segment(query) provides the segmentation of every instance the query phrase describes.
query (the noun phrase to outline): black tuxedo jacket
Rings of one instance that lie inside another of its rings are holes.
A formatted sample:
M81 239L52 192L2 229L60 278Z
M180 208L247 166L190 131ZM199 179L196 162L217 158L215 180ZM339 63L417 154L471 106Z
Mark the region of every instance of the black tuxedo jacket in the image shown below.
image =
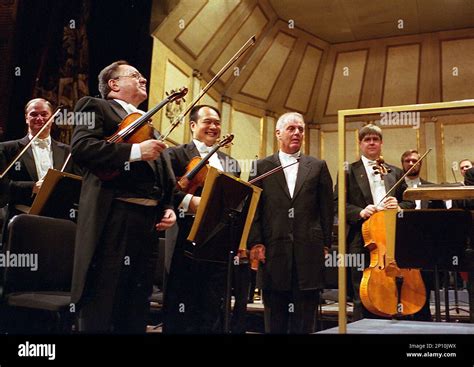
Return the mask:
M346 177L346 220L348 224L348 235L347 240L350 253L359 253L363 251L364 245L361 231L363 220L360 216L360 211L370 204L378 204L373 202L370 186L366 171L362 159L349 165ZM386 165L393 170L384 177L385 188L387 192L403 175L402 170L392 165ZM407 187L404 180L391 195L397 198L400 207L406 209L410 209L415 207L415 203L411 201L407 201L403 200L403 193ZM337 184L334 193L336 207L337 209L338 193Z
M261 265L263 277L263 289L283 291L287 291L292 289L291 279L293 274L297 273L299 290L307 290L324 288L323 272L324 268L324 246L330 246L333 218L332 181L325 161L305 155L301 155L293 198L290 196L284 172L280 171L256 183L263 190L248 242L249 247L259 243L265 244L266 250L266 262ZM251 175L250 179L263 174L281 165L278 153L256 162L256 166Z
M94 123L93 127L78 124L74 130L71 147L73 159L83 171L83 180L79 204L79 213L77 227L76 243L78 244L75 256L74 277L75 281L72 288L72 302L78 302L82 294L90 264L104 227L113 199L118 193L128 189L133 190L136 186L145 187L155 185L157 179L155 173L159 178L158 184L162 190L159 199L159 210L172 208L172 190L174 186L174 180L168 164L162 156L156 161L156 174L152 169L151 165L144 161L128 163L132 146L128 143L109 143L104 139L116 132L120 123L127 114L117 101L88 97L84 97L76 103L75 111L88 112L94 113ZM103 181L94 173L106 169L118 169L121 175L109 181Z
M30 146L23 155L0 182L0 208L9 203L14 204L21 204L31 206L33 201L32 190L38 178L33 152ZM29 142L29 137L26 136L21 139L0 143L0 171L2 172L13 160L16 156ZM51 147L53 158L53 167L59 170L61 169L70 152L69 146L51 139ZM71 160L65 170L69 171L71 167Z
M440 200L422 200L421 203L421 209L446 209L446 205L444 201ZM420 179L420 186L427 185L432 185L433 183L428 181L421 178Z
M166 238L165 269L170 272L172 258L174 254L175 250L182 251L186 249L188 243L187 238L195 217L191 215L181 215L177 210L177 225L167 231ZM164 154L171 165L174 174L176 178L182 177L186 172L187 164L195 157L200 157L200 153L192 140L190 143L183 144L175 147L171 147L165 150ZM216 153L226 173L229 173L240 178L241 171L237 160L218 150ZM178 208L186 194L179 190L175 189L173 193L174 207ZM195 194L200 197L201 189Z

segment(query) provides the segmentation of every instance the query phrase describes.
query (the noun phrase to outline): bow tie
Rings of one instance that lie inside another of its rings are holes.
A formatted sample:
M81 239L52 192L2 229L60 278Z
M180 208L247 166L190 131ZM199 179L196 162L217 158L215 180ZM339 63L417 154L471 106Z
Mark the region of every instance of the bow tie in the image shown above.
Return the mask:
M34 144L40 148L48 148L50 144L49 143L48 139L39 139L39 138L34 141Z
M367 164L370 166L372 166L376 164L377 162L373 160L368 160Z
M201 153L207 154L211 152L212 148L213 147L202 146L197 150Z

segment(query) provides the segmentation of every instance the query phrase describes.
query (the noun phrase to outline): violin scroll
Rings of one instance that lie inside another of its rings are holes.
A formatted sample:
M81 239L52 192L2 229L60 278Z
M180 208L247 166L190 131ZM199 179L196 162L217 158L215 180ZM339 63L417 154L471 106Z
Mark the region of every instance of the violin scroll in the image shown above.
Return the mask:
M219 147L223 147L227 148L231 145L234 138L234 135L232 134L226 134L228 135L224 135L217 143Z
M382 178L392 171L386 164L383 158L383 156L381 156L374 162L376 162L373 168L375 174L380 174Z

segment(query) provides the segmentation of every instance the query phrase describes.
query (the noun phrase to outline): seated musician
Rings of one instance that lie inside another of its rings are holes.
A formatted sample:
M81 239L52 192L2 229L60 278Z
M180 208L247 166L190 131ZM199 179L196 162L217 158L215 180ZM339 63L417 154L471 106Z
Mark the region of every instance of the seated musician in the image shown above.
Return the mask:
M53 168L60 170L69 156L70 150L69 146L52 139L50 135L51 125L49 125L8 171L0 181L0 206L4 215L2 235L2 242L6 241L8 222L14 215L27 212L40 188L48 169ZM30 141L40 130L52 115L53 108L50 102L42 98L36 98L29 101L25 107L25 122L28 130L27 135L20 139L0 143L0 171L2 174ZM70 170L72 166L70 159L65 170Z
M226 275L226 264L200 262L192 258L189 253L192 249L192 244L186 240L194 221L194 217L200 202L200 190L193 195L177 190L174 194L175 207L179 208L177 226L173 235L173 230L167 232L166 246L167 252L171 254L165 265L167 278L165 287L164 304L164 325L163 332L168 333L219 333L223 331L221 322L222 312L222 300L224 296ZM193 138L191 142L167 149L165 152L169 157L175 176L180 178L186 173L188 164L193 157L205 157L221 135L221 114L215 107L204 105L196 105L190 112L190 126ZM209 160L209 165L236 176L240 176L240 169L238 163L233 158L218 150ZM243 296L246 302L247 292Z
M370 256L368 250L364 248L364 243L362 233L362 224L379 210L403 208L414 208L414 203L410 201L404 201L402 196L407 184L402 183L394 190L393 194L383 199L387 192L400 179L403 174L402 170L392 165L385 165L392 170L382 180L381 176L374 173L373 166L381 154L383 143L382 130L374 124L369 124L359 130L359 146L361 154L361 159L349 165L346 174L347 193L346 204L346 218L348 226L348 233L347 240L349 253L363 255L367 267ZM375 317L362 304L359 291L362 274L356 267L351 267L351 276L353 291L354 310L352 320L356 321L364 317ZM336 184L335 196L337 202L338 189Z
M408 188L417 187L432 183L421 178L420 175L422 164L420 160L420 155L417 150L413 149L403 153L401 157L401 161L404 173L406 173L412 166L416 165L405 178L405 182ZM431 271L422 271L421 273L426 289L426 302L422 309L414 315L414 319L420 321L432 321L430 306L430 295L433 288L433 275ZM447 200L446 202L439 200L415 200L416 208L414 209L446 209L451 207L451 200Z
M51 127L47 127L9 171L2 180L2 189L0 192L0 208L9 203L16 205L20 204L31 206L35 195L39 190L46 174L49 168L61 169L70 152L70 147L51 138L50 133ZM14 159L17 155L39 131L51 116L53 112L53 108L50 102L41 98L36 98L29 101L25 107L25 120L28 130L28 134L21 139L0 143L0 171L3 172L6 168Z
M459 162L459 166L462 176L465 177L466 173L469 169L473 167L473 164L471 160L467 159L464 159Z

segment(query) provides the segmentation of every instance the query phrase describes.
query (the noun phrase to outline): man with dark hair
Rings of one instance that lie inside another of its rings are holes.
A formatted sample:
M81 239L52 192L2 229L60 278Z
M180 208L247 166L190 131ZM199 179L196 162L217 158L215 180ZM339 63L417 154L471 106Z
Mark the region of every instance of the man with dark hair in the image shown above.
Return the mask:
M301 114L294 112L284 113L278 120L276 127L276 135L279 145L279 152L256 162L256 168L251 177L259 176L281 165L288 167L281 171L267 177L256 184L263 189L257 213L249 236L250 260L261 262L263 298L265 309L265 332L275 334L306 334L314 332L316 311L319 297L319 290L324 288L323 274L324 268L324 247L330 246L334 214L332 195L332 181L325 161L302 154L301 149L304 139L305 123Z
M151 139L136 144L107 142L105 138L116 132L119 124L126 115L137 111L137 107L147 98L146 79L132 66L123 61L118 61L104 68L99 75L99 89L105 99L85 97L78 101L75 110L77 115L83 112L91 113L94 118L93 128L78 123L74 131L72 141L72 152L75 162L85 171L80 198L78 219L72 300L80 309L79 332L145 333L149 306L148 298L151 294L155 261L152 255L158 240L156 230L165 230L173 225L176 219L172 204L173 177L168 165L161 154L166 147L164 143ZM102 173L111 171L118 172L106 178Z
M405 182L408 188L419 187L423 185L432 184L432 183L421 178L420 175L422 164L420 160L420 155L417 150L412 149L403 153L401 157L402 168L405 174L412 166L415 166L409 174L405 177ZM433 288L433 276L431 271L422 271L421 274L425 284L426 294L426 301L421 310L414 315L414 319L420 321L432 321L430 306L430 295ZM438 200L415 200L415 209L446 209L446 205L444 201ZM451 200L448 200L450 207L452 204Z
M462 176L464 177L466 173L466 171L473 167L473 164L471 160L467 159L464 159L459 162L459 166Z
M166 247L169 255L165 261L166 281L164 303L164 325L163 332L168 333L219 333L223 331L221 322L226 275L226 265L216 262L212 263L192 258L193 246L187 239L194 220L194 216L201 200L200 190L193 195L177 190L174 194L174 203L178 210L178 219L176 227L167 232ZM190 111L190 124L193 140L189 143L169 148L165 152L169 157L174 173L178 178L183 176L191 159L195 157L205 157L221 135L221 125L220 112L214 107L207 105L197 105ZM239 177L240 169L237 161L221 151L218 151L209 158L209 165L221 171L227 172Z
M359 146L361 154L361 159L349 165L346 174L346 219L348 226L347 240L349 253L364 257L367 267L370 255L364 244L362 233L362 223L380 210L388 209L413 208L415 203L408 201L403 201L402 196L406 187L405 183L400 184L391 195L383 199L387 192L403 175L402 171L397 167L387 164L391 171L383 178L374 172L373 167L381 154L383 143L382 131L377 125L369 124L359 130ZM352 321L358 320L364 317L375 317L361 304L360 293L360 284L362 277L362 271L355 267L350 267L353 290L353 297L354 307ZM336 208L338 197L338 188L336 184L335 194Z

